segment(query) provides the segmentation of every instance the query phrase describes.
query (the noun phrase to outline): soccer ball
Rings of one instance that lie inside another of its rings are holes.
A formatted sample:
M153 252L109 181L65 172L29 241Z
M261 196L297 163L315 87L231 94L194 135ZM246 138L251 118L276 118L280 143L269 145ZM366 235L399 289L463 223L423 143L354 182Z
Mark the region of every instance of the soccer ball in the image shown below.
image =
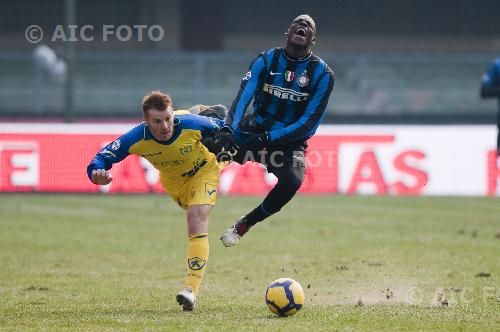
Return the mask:
M281 278L272 282L268 287L266 293L266 303L269 309L275 314L282 316L290 316L296 314L302 307L304 303L304 293L302 287L298 282L290 278Z

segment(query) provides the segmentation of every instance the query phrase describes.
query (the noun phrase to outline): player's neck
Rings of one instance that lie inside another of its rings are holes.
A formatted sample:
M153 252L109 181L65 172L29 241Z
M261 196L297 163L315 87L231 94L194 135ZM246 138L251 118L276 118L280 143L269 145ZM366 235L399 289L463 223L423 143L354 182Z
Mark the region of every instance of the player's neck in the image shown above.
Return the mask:
M304 48L300 47L296 47L289 44L286 44L284 48L285 55L290 58L294 60L301 60L307 57L311 54L311 49L310 47Z

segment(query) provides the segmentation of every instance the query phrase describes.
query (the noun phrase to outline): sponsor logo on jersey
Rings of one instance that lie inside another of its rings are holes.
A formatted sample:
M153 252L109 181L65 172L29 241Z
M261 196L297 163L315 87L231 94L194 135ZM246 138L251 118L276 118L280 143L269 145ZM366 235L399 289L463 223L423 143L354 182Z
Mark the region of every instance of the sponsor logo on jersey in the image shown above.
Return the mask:
M169 160L165 161L161 161L160 164L161 167L174 167L182 165L185 163L185 160Z
M146 154L141 154L142 157L147 158L145 157L150 157L157 156L162 154L161 150L160 152L154 152Z
M107 149L102 149L104 150L101 150L100 154L104 156L106 158L112 157L116 158L116 155L114 153Z
M111 145L111 149L115 151L119 149L121 145L121 143L119 139L115 140Z
M272 85L265 83L262 90L268 93L281 99L289 100L294 101L303 101L308 100L309 96L309 93L302 92L298 92L294 90L286 88L284 88Z
M310 81L309 77L306 72L305 72L298 76L297 81L297 82L300 87L304 87L308 85Z
M206 260L204 260L198 257L194 257L189 259L188 260L188 265L191 270L198 270L202 269L205 265L206 264Z
M284 76L285 76L285 80L289 82L291 82L293 80L294 76L294 72L290 71L285 71Z
M195 175L199 170L201 168L207 163L207 161L206 159L200 160L200 159L196 161L194 166L191 170L186 172L182 174L182 177L190 177Z

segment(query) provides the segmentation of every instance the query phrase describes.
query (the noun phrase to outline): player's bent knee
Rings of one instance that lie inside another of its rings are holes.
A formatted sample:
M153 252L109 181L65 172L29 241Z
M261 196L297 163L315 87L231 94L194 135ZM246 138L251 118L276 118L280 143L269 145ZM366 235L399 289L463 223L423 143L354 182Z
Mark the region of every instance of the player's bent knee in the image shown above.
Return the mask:
M212 206L208 205L193 205L188 208L187 215L188 228L190 232L205 232L208 226L208 222L209 216Z

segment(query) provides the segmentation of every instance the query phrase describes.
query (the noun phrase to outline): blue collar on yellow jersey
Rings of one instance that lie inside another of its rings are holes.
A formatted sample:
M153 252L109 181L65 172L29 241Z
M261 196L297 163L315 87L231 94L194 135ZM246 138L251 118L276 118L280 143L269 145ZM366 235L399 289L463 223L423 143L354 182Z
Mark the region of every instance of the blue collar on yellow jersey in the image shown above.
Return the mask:
M169 145L173 143L179 136L182 130L183 129L179 126L180 120L179 118L174 116L174 126L173 128L174 132L172 136L169 140L165 141L161 141L156 139L152 134L148 126L145 123L144 132L144 136L146 140L151 139L152 139L156 142L163 145Z

